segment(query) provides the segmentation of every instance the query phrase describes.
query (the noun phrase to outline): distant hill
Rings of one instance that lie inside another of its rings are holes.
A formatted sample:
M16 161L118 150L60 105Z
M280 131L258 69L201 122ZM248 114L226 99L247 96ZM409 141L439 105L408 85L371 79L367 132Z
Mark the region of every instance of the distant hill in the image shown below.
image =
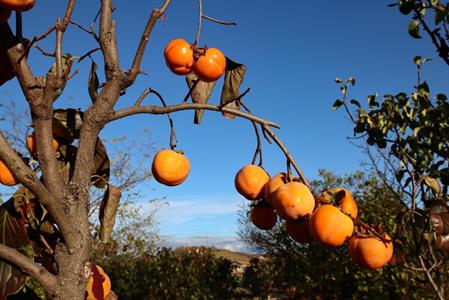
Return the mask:
M233 262L246 266L252 258L258 256L258 255L244 253L242 252L236 252L229 250L225 249L221 249L213 247L202 247L204 248L209 249L212 253L218 257L220 257L231 260ZM201 247L193 246L189 246L191 247L179 247L175 249L174 250L175 253L182 253L188 250L193 250Z

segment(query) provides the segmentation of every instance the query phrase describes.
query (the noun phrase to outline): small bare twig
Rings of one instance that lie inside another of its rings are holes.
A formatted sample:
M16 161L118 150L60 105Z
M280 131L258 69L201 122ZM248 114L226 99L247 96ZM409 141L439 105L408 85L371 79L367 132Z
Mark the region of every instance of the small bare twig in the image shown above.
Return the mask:
M96 48L95 48L91 50L90 50L85 54L78 58L78 62L81 62L84 58L92 56L90 55L100 50L102 49L98 47Z
M203 18L210 21L223 25L237 25L237 23L233 21L227 22L229 21L223 21L215 19L203 14L202 17Z
M171 127L170 142L170 146L171 150L174 150L176 146L175 142L175 140L177 144L176 134L174 129L174 125L173 120L171 117L170 113L165 114L167 115L169 121L170 129ZM149 92L154 94L157 96L164 107L167 107L166 103L160 93L150 88L149 91Z
M191 87L190 87L188 92L184 98L182 102L185 103L187 102L190 96L195 88L199 82L201 80L197 79L193 82L193 83Z
M88 29L84 27L76 22L72 20L69 20L69 23L76 26L77 27L83 31L93 36L94 39L98 42L99 42L99 38L95 32L91 29Z
M430 270L426 268L426 266L422 256L420 255L419 254L418 258L423 271L425 274L429 283L430 283L436 295L440 300L444 300L444 296L441 293L438 287L434 281L430 273Z
M23 30L22 13L18 11L17 10L15 14L16 20L16 38L20 41L22 40L23 36Z
M249 86L244 92L237 97L233 99L228 100L223 103L220 104L220 107L224 107L229 104L233 102L239 101L247 94L248 94L251 89Z
M45 56L51 57L55 57L56 56L55 52L51 53L44 50L43 48L36 44L37 45L33 45L33 47L37 49Z

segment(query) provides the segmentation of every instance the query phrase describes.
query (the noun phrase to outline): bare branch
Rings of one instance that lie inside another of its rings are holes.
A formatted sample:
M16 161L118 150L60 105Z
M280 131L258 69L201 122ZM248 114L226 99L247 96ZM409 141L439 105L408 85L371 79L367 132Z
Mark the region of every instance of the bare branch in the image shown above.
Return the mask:
M161 8L152 10L152 13L147 23L141 38L140 42L136 51L131 69L127 73L129 82L126 84L130 85L135 81L136 77L140 72L140 67L145 51L149 39L157 20L163 15L170 4L171 0L165 0Z
M251 120L263 125L267 128L272 127L277 128L281 127L276 123L268 121L248 113L243 112L239 110L232 109L215 105L198 103L181 103L174 105L170 105L166 107L156 106L134 106L116 111L109 117L108 122L122 118L128 116L138 114L164 114L179 111L188 110L203 109L207 110L224 112L238 116L246 119Z
M203 18L213 22L216 23L223 25L237 25L237 23L233 21L226 21L218 20L203 14L202 16Z
M30 258L19 252L17 250L0 243L0 257L13 264L20 268L23 272L28 274L36 279L45 289L50 295L56 286L57 282L56 276L52 274L48 271L42 266L34 262Z
M444 300L444 296L441 293L438 287L434 281L430 273L430 270L426 268L426 266L422 256L420 255L419 254L418 258L423 271L424 271L427 278L427 279L431 285L436 295L440 300Z
M105 74L108 81L111 77L115 77L121 72L119 64L117 47L115 39L115 22L112 21L112 0L101 0L100 25L100 46L102 50L104 58L105 66Z

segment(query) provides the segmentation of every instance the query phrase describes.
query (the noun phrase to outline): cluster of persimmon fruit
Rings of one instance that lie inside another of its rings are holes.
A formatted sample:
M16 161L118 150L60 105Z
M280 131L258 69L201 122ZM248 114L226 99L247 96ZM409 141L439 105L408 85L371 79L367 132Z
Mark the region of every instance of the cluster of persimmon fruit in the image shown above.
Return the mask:
M358 207L350 192L343 188L335 188L326 190L319 196L314 196L309 188L297 179L286 173L278 173L273 178L260 166L252 164L242 167L235 176L235 186L238 192L247 199L254 202L250 212L250 220L258 228L264 230L270 230L276 225L278 216L285 221L286 232L293 240L299 243L311 243L316 242L329 247L337 247L349 242L349 252L354 262L360 266L371 269L378 269L387 264L393 255L393 242L387 234L374 233L354 225L358 212Z
M196 74L199 79L205 82L212 82L217 80L225 72L226 66L226 58L220 50L216 48L207 48L209 47L200 48L187 42L184 39L178 38L170 41L166 46L164 52L165 61L169 69L176 75L186 75L192 72Z
M11 12L13 11L24 12L29 10L34 7L35 3L35 0L0 0L0 24L6 22L9 18L11 16Z

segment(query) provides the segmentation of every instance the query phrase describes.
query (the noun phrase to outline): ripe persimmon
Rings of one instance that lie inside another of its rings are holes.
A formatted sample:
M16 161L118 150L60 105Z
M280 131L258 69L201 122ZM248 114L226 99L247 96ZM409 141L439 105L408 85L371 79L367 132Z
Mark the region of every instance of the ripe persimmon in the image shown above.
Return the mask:
M316 209L309 221L309 226L310 232L315 240L326 246L340 246L351 237L354 229L354 225L352 219L337 208L329 204L324 204Z
M272 199L272 195L276 190L278 188L282 185L288 182L287 174L285 173L279 173L270 179L270 181L266 184L264 194L264 199L272 206L273 206Z
M294 240L299 243L313 243L314 239L310 233L310 231L308 227L309 219L297 220L293 220L287 219L285 223L286 225L286 230L288 235Z
M242 195L249 200L257 200L262 198L264 194L265 186L270 179L270 178L266 171L262 168L256 165L251 164L243 167L238 171L235 177L235 186L238 192Z
M360 266L366 268L373 269L377 269L381 268L389 262L393 255L393 242L385 242L377 237L373 237L353 236L349 241L349 251L354 262ZM385 240L390 240L389 236L385 235Z
M175 186L180 184L185 181L189 174L190 170L190 163L187 157L181 152L176 151L168 149L161 149L155 156L152 163L152 172L154 177L158 182L168 186Z
M173 40L169 42L165 48L164 53L165 60L168 67L172 72L178 75L185 75L189 74L192 70L195 62L194 59L192 47L188 42L182 39L178 38Z
M272 229L275 225L277 221L277 216L273 209L273 208L268 205L266 205L260 204L262 205L257 205L252 208L251 211L250 218L253 224L260 229L264 230L268 230Z
M7 186L12 186L18 184L18 181L13 174L6 164L2 161L0 159L0 183Z
M193 70L200 80L207 82L211 82L215 81L225 72L226 66L226 59L222 52L216 48L207 48L203 56L202 54L195 63Z
M311 192L307 186L302 183L298 182L291 182L280 186L272 195L272 200L273 206L280 217L284 219L291 219L295 220L306 216L312 214L315 206L315 201L313 196Z
M105 272L102 267L97 265L93 264L91 269L93 274L89 277L88 283L85 290L85 300L98 300L103 299L107 297L111 291L111 282L109 276Z
M4 23L8 20L11 15L11 10L0 6L0 24Z
M358 207L351 194L347 189L341 188L334 188L332 189L328 189L323 192L323 197L336 205L341 208L344 212L348 213L351 217L356 218L358 214Z
M33 133L27 136L26 142L27 148L30 154L31 154L34 156L36 155L37 151L37 146L36 139L34 131ZM59 145L59 144L57 140L53 138L52 143L55 151L58 149Z
M23 12L28 10L35 6L35 0L0 0L0 6L1 6L10 10L14 10L16 11Z

